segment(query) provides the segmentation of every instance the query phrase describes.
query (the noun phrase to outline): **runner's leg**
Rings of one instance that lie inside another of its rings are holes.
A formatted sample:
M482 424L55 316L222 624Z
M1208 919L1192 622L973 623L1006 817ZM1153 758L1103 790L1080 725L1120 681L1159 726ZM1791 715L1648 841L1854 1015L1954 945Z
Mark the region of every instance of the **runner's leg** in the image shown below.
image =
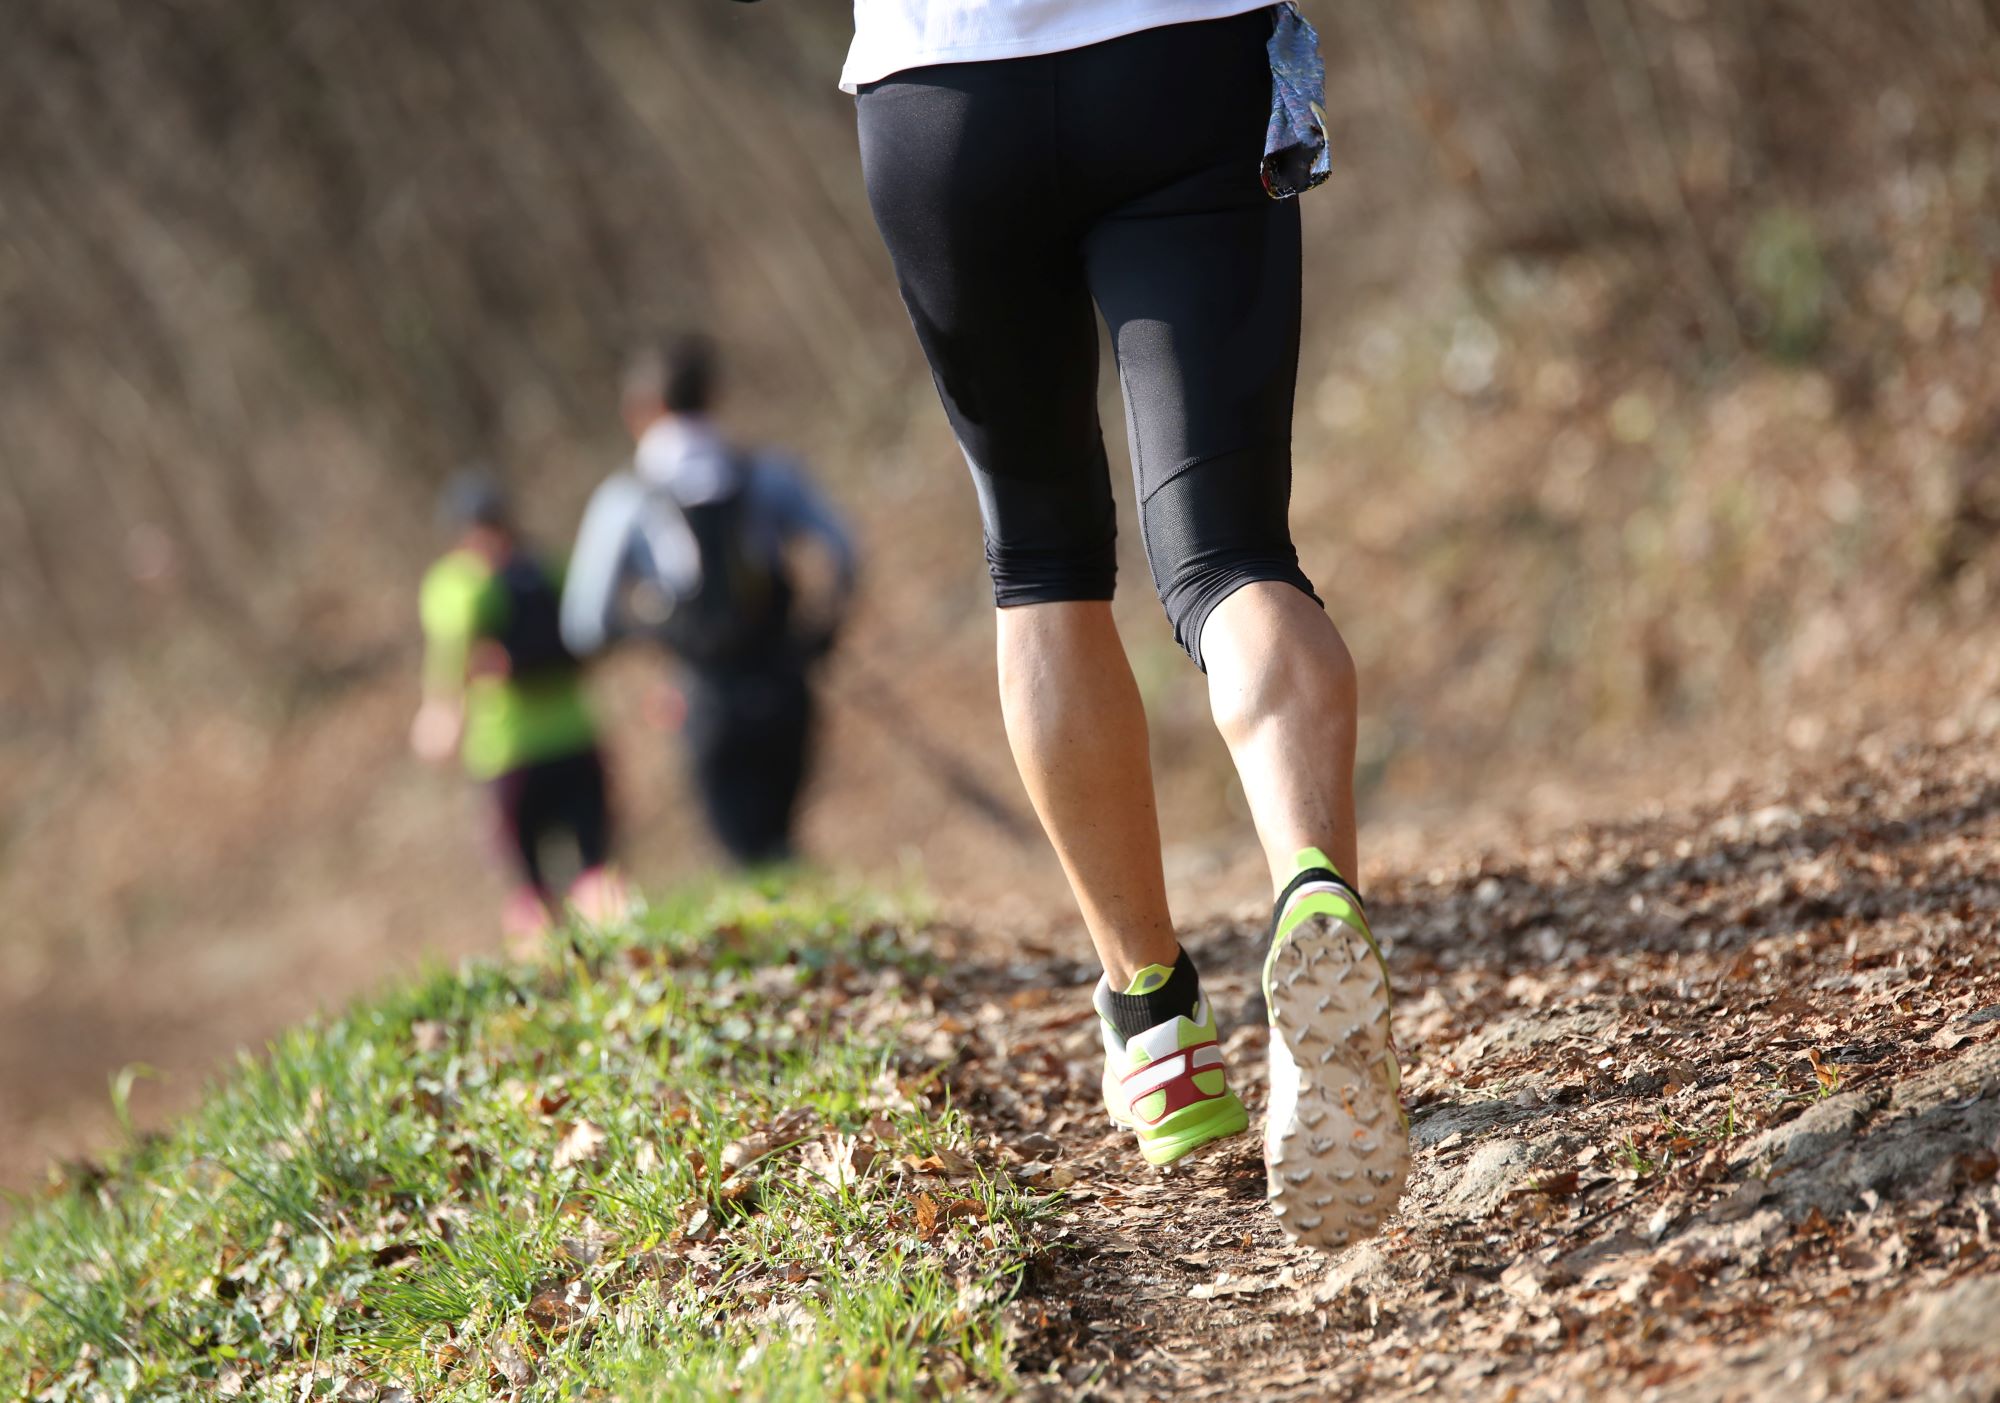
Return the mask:
M1167 907L1144 709L1107 602L1079 601L1030 605L999 611L998 644L1002 708L1010 743L1025 787L1060 858L1113 989L1125 990L1142 967L1176 965L1180 950Z
M515 883L501 909L502 934L511 944L524 942L543 933L552 922L550 900L539 852L540 829L537 810L536 767L530 764L505 773L490 781L488 787L494 806L496 850Z
M614 836L608 777L602 752L596 748L560 761L564 772L566 824L576 844L580 869L567 894L569 903L584 920L600 923L610 922L624 915L630 907L630 894L613 864Z
M905 301L978 488L996 600L1002 713L1024 782L1065 869L1100 958L1119 990L1146 965L1175 966L1179 953L1166 903L1142 706L1108 609L1115 577L1115 514L1096 411L1097 333L1080 255L1078 193L1059 168L1056 62L1034 60L925 68L869 88L859 105L864 167L877 220L896 265Z
M1348 881L1359 881L1353 777L1358 703L1355 668L1340 634L1318 602L1286 585L1254 581L1226 597L1212 612L1201 634L1212 714L1236 765L1277 892L1295 873L1298 853L1321 847Z
M1165 149L1214 155L1174 179L1150 182L1093 227L1088 244L1091 285L1112 328L1125 387L1145 539L1155 581L1181 644L1209 670L1213 712L1242 776L1277 893L1261 984L1271 1021L1265 1154L1271 1207L1294 1241L1332 1249L1376 1231L1393 1208L1408 1173L1409 1144L1390 1029L1388 973L1353 886L1353 666L1299 566L1289 535L1290 433L1301 305L1299 209L1266 199L1253 173L1270 95L1262 16L1208 27L1211 42L1196 50L1182 43L1187 31L1152 31L1075 84L1102 108L1086 133L1110 133L1094 161L1116 160L1132 115ZM1134 72L1157 94L1208 93L1207 106L1148 99Z
M775 669L769 680L773 707L765 736L766 755L762 780L762 827L766 835L766 847L773 861L793 861L798 854L794 837L798 808L810 769L814 708L811 684L804 671L788 664Z
M682 732L691 784L713 837L737 867L753 866L761 860L760 829L753 804L740 777L744 768L759 763L754 744L744 745L741 703L728 682L691 675L686 684L687 716Z
M1183 153L1186 169L1163 174L1096 223L1086 243L1090 283L1112 330L1125 392L1142 526L1153 578L1181 643L1208 671L1212 712L1242 780L1277 891L1291 878L1301 848L1323 848L1351 879L1355 847L1352 789L1356 686L1347 651L1298 564L1289 529L1291 415L1300 334L1301 254L1298 206L1268 198L1256 174L1270 96L1264 15L1203 26L1182 26L1133 35L1115 55L1108 45L1075 86L1103 110L1081 128L1106 142L1098 161L1115 159L1128 116L1138 110L1161 148ZM1205 82L1206 104L1152 97L1134 82L1135 72L1165 95ZM1198 28L1208 40L1196 50L1185 41Z

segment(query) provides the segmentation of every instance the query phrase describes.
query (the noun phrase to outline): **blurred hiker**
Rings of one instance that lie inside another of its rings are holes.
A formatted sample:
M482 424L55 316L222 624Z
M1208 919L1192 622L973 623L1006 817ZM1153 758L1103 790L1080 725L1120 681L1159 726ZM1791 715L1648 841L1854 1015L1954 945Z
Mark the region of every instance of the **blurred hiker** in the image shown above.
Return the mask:
M562 604L562 637L581 656L627 637L643 637L662 645L679 664L678 711L694 787L713 835L735 863L749 867L791 860L795 814L809 767L814 716L813 669L830 651L854 589L857 560L844 523L796 465L773 453L730 445L710 419L718 388L718 354L706 338L684 337L635 359L626 374L621 409L636 446L632 467L609 478L592 497L581 526ZM818 591L803 589L797 567L802 548L823 550L832 578Z
M1327 168L1318 41L1294 7L1255 0L1021 0L856 0L856 32L841 86L856 93L866 187L912 320L977 488L997 607L1001 702L1013 753L1106 969L1094 999L1104 1025L1106 1108L1159 1164L1246 1128L1245 1108L1226 1085L1215 1014L1168 913L1142 703L1113 621L1115 509L1098 419L1096 306L1111 328L1126 400L1142 532L1155 585L1180 643L1207 676L1212 711L1249 801L1276 897L1262 982L1272 1029L1266 1146L1272 1207L1295 1240L1333 1246L1373 1231L1392 1208L1408 1171L1408 1136L1389 1033L1388 976L1357 894L1353 766L1357 699L1352 659L1299 564L1289 531L1291 417L1301 325L1301 231L1293 195L1323 179Z
M425 639L424 699L411 728L411 746L422 759L442 763L458 753L468 774L485 785L493 800L501 849L517 883L502 913L506 934L517 942L548 930L563 894L589 919L607 919L625 906L624 888L612 868L612 832L604 767L577 660L563 644L558 623L560 576L519 540L505 495L488 476L467 472L448 485L441 510L457 536L456 546L432 567L422 582L420 604ZM555 838L567 839L576 850L579 875L559 894L545 860L545 846Z

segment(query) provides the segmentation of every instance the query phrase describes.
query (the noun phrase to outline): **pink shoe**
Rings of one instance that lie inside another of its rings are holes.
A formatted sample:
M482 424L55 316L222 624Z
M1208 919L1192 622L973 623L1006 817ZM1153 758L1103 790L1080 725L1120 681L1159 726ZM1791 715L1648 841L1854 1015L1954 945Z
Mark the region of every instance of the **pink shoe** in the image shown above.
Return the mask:
M631 913L633 906L632 892L620 873L608 865L601 865L583 872L570 887L567 899L570 907L581 920L594 925L607 925L622 921Z
M533 887L520 887L510 894L502 909L502 933L510 950L520 953L538 946L554 925L554 917L543 895Z

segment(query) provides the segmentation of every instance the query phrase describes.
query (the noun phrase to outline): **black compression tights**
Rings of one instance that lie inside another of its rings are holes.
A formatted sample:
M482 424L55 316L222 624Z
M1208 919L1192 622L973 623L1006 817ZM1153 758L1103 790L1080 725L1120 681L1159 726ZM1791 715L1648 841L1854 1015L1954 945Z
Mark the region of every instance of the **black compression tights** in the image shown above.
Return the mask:
M868 195L942 398L976 481L998 605L1112 597L1116 519L1098 416L1095 302L1112 330L1125 397L1145 546L1159 594L1182 646L1200 663L1200 631L1211 609L1240 585L1279 580L1312 594L1289 537L1290 434L1300 323L1300 234L1296 201L1271 201L1257 174L1270 101L1268 14L1158 28L1066 53L910 70L865 88L857 106Z

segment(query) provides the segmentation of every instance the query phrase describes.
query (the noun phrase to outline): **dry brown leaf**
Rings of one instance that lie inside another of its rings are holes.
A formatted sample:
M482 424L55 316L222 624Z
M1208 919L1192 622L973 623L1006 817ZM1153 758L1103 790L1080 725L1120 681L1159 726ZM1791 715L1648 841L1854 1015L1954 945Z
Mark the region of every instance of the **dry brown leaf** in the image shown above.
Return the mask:
M1188 1295L1194 1299L1211 1299L1236 1295L1258 1294L1278 1289L1287 1283L1281 1274L1265 1278L1252 1277L1238 1278L1227 1272L1221 1272L1212 1281L1198 1284L1189 1289Z
M503 1387L522 1388L533 1382L536 1376L532 1363L526 1355L509 1342L502 1341L488 1348L487 1360L491 1374Z
M421 1254L421 1248L415 1244L407 1241L392 1241L377 1249L371 1256L371 1264L378 1269L385 1269Z
M803 1148L801 1158L804 1166L809 1173L837 1191L852 1187L866 1174L877 1158L879 1152L872 1143L847 1134L836 1134L831 1139L811 1142Z
M619 1240L615 1235L603 1231L593 1222L586 1222L578 1234L561 1238L558 1242L558 1257L580 1270L594 1265L616 1250Z
M600 1157L608 1140L607 1132L586 1119L579 1119L566 1133L556 1149L552 1166L556 1171L577 1164L594 1162Z
M649 1138L640 1142L634 1154L633 1165L635 1171L641 1175L651 1175L658 1170L662 1162L662 1158L655 1142Z
M723 1150L720 1163L725 1176L732 1175L766 1157L776 1149L779 1142L765 1129L760 1128L730 1142Z
M721 1166L726 1175L733 1175L777 1151L799 1142L818 1121L818 1113L810 1107L796 1107L782 1113L769 1123L754 1128L725 1147L721 1159Z
M918 1172L940 1174L950 1178L970 1175L976 1167L974 1161L962 1153L948 1147L940 1147L937 1151L921 1158L906 1156L903 1162Z
M1537 1195L1553 1198L1573 1196L1578 1190L1580 1179L1579 1173L1573 1169L1550 1175L1538 1176L1522 1187L1511 1191L1510 1197Z
M984 1209L976 1200L960 1197L938 1199L927 1192L917 1196L915 1204L919 1235L927 1240L936 1238L951 1221L978 1220L984 1218Z
M544 1288L536 1293L527 1305L525 1313L530 1323L546 1337L566 1332L582 1314L582 1287L578 1282L561 1282Z

